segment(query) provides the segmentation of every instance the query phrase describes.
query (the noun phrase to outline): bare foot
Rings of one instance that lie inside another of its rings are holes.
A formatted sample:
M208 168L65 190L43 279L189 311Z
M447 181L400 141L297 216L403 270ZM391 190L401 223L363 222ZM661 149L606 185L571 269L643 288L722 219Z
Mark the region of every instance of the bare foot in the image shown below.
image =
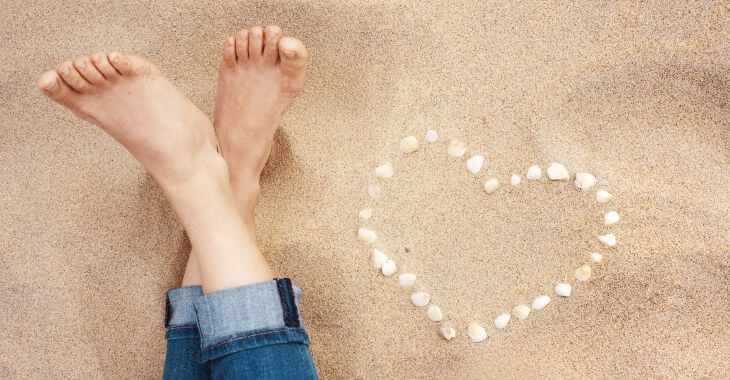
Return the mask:
M219 71L218 88L215 111L215 127L221 152L228 164L232 184L245 218L252 217L252 205L258 197L259 176L268 158L273 137L281 119L293 100L303 88L306 77L305 68L308 54L302 42L292 37L282 37L282 30L276 26L268 26L264 29L257 27L242 30L224 41L223 60Z

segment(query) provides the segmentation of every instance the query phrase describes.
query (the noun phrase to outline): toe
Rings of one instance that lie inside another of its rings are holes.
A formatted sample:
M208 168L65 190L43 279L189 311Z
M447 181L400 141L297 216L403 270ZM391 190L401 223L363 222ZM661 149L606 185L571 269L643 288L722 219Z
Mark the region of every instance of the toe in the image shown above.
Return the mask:
M263 34L262 28L258 27L252 27L249 33L248 49L249 55L249 59L259 61L262 54Z
M92 55L92 61L94 65L103 76L109 81L114 81L120 77L120 73L112 66L109 60L107 55L103 53L97 52Z
M91 62L87 57L78 57L74 62L74 66L77 70L87 81L93 85L103 85L106 81L104 77L98 70Z
M70 103L78 94L72 89L60 78L55 70L51 70L43 73L38 80L38 86L46 96L57 102L65 105Z
M63 80L67 84L72 88L77 91L81 93L87 93L91 91L93 87L76 69L71 61L68 61L63 63L57 68L57 72Z
M229 36L225 39L223 50L223 58L224 64L228 67L232 67L235 65L236 59L235 41L234 38Z
M279 54L278 49L278 45L281 38L282 31L279 27L274 25L269 25L271 26L267 26L264 32L264 38L263 59L265 63L270 64L277 64Z
M141 57L118 52L111 52L109 55L109 60L114 68L123 76L131 76L143 73L148 73L153 67Z
M244 29L238 32L236 36L235 43L235 47L236 55L238 62L245 62L248 58L248 43L249 35L248 30Z
M281 61L281 65L282 71L290 75L295 75L301 73L305 68L308 56L308 52L301 41L292 37L282 37L279 43L279 53Z

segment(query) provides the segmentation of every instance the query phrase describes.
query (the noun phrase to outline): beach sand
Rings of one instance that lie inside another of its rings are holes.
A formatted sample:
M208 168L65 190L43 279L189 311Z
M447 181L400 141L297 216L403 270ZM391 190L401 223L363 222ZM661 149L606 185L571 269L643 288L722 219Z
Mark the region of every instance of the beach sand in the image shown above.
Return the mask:
M179 284L190 244L156 183L117 142L47 99L34 87L38 74L64 60L99 50L121 49L147 56L205 112L212 112L222 39L242 27L275 23L304 41L311 54L309 85L283 121L263 183L263 197L258 208L260 244L272 266L304 289L303 312L319 374L325 379L374 378L558 378L729 377L730 314L730 52L728 2L665 2L653 1L508 3L488 1L444 2L408 1L168 1L80 2L4 0L0 49L0 179L0 378L159 378L164 360L164 291ZM422 309L414 307L395 277L385 278L369 265L369 250L355 238L359 225L371 226L382 236L378 244L404 270L419 274L418 286L428 290L458 334L451 342L442 340ZM545 168L550 161L562 162L571 173L587 169L599 181L592 193L579 193L567 183L524 183L515 189L507 185L511 172L523 173L534 162ZM558 281L571 281L574 293L497 332L491 324L495 316L542 293L550 294ZM480 175L469 175L463 161L445 156L449 137L459 137L487 160ZM385 159L393 162L397 175L383 184L384 194L377 202L367 199L365 187L376 180L371 170ZM398 141L408 134L422 138L427 129L436 129L442 138L407 157L397 153ZM605 256L588 283L576 283L572 273L595 249ZM469 343L464 330L472 318L483 322L490 335L482 344ZM481 182L494 175L503 187L490 197L481 190ZM611 231L620 243L611 249L601 247L594 235ZM623 218L609 229L601 224L603 212L617 209ZM611 203L599 206L593 197L599 187L616 195ZM374 218L362 224L356 214L363 207L374 207Z

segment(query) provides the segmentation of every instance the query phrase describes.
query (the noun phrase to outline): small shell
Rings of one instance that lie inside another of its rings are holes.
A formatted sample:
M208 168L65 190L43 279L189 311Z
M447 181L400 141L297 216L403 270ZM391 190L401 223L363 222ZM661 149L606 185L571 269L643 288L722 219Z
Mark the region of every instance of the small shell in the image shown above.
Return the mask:
M428 130L425 135L425 140L430 143L434 143L438 138L439 137L437 132L434 130Z
M367 208L369 209L364 209L359 212L359 217L364 220L371 218L373 214L373 209Z
M542 175L542 171L540 167L537 165L533 165L528 168L528 170L526 174L526 179L531 180L536 180L540 179Z
M475 321L474 321L468 326L467 333L468 337L474 342L480 342L486 339L487 334L484 328Z
M529 307L523 304L522 305L518 305L513 308L512 314L517 318L521 320L527 319L531 311Z
M446 340L450 340L456 336L456 330L450 326L445 325L440 327L439 332L441 337Z
M430 296L428 293L424 292L417 292L412 294L411 294L410 298L412 303L416 306L423 307L427 305L430 301Z
M376 241L377 241L377 235L374 231L364 228L360 228L358 231L357 235L359 240L367 244L370 244Z
M415 283L417 277L415 274L411 273L402 273L399 277L399 285L403 288L408 288L412 287Z
M602 260L602 256L601 254L597 252L593 252L592 254L591 252L591 260L596 263L600 263Z
M450 142L447 149L447 152L450 157L457 158L463 157L467 149L465 144L458 140L454 139L450 141Z
M546 170L547 175L549 179L554 180L566 180L570 179L570 175L564 165L560 164L561 163L552 162Z
M579 281L584 282L588 280L591 276L592 270L591 272L591 267L587 265L584 265L576 269L575 274L575 278Z
M394 175L394 171L393 167L391 163L384 163L376 168L375 171L375 175L379 178L385 179L390 178Z
M492 178L486 181L485 182L483 187L485 192L488 194L491 194L495 192L499 186L499 183L497 179L493 178Z
M432 304L428 306L427 311L427 315L428 319L434 322L438 322L442 320L443 318L443 314L439 306L435 305L436 304Z
M484 157L479 155L475 155L470 158L466 161L466 165L469 171L473 174L477 174L481 169L483 165L484 161Z
M544 308L551 302L551 298L546 295L542 295L535 298L532 303L532 309L536 310L540 310Z
M399 146L399 150L403 153L407 154L412 153L419 149L419 143L416 137L414 136L408 136L404 138L400 142Z
M397 271L397 267L394 261L389 259L384 263L383 262L382 266L381 270L383 275L387 277L391 276Z
M617 240L614 234L610 233L609 234L599 235L597 239L607 246L611 247L615 246L617 242Z
M575 177L574 186L577 189L585 192L591 189L596 183L596 178L592 174L585 172L578 172Z
M555 292L558 296L567 297L571 295L572 289L571 285L567 283L560 283L555 286Z
M367 191L368 195L373 199L379 199L382 193L382 189L379 185L375 184L372 184L368 186Z
M373 249L373 251L371 257L371 263L373 267L377 269L381 269L383 266L388 260L388 258L386 254L381 251L377 249Z
M609 225L614 224L618 222L620 218L619 213L615 211L610 211L605 214L604 219L604 223L605 225Z
M511 315L507 313L503 313L496 317L494 321L494 326L499 329L501 329L505 328L508 324L511 318Z
M604 204L608 202L613 198L612 194L604 190L598 190L596 194L596 199L599 203Z
M513 173L510 178L510 182L512 186L516 186L520 184L521 182L521 177L517 174L515 174Z

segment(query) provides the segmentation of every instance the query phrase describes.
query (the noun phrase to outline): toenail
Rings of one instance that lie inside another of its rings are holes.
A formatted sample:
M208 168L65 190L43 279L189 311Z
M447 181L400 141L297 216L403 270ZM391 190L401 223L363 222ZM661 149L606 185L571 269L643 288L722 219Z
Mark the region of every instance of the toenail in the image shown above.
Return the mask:
M84 68L86 65L85 61L81 61L77 63L77 67L80 68Z
M289 51L282 49L283 54L288 57L294 57L295 53L294 51Z
M62 74L69 74L70 70L68 67L69 66L64 66L60 68L61 75Z

